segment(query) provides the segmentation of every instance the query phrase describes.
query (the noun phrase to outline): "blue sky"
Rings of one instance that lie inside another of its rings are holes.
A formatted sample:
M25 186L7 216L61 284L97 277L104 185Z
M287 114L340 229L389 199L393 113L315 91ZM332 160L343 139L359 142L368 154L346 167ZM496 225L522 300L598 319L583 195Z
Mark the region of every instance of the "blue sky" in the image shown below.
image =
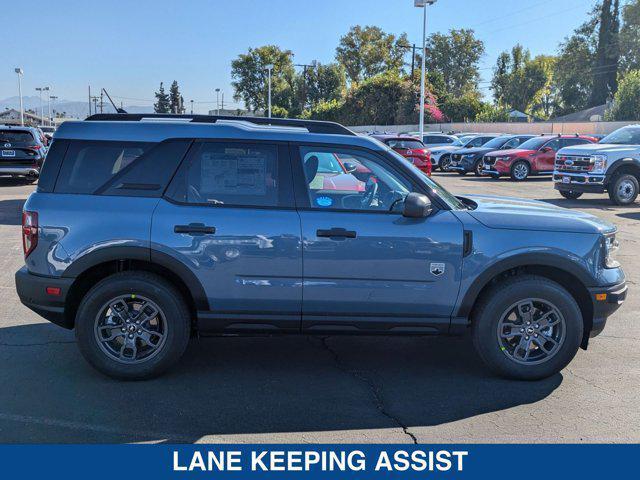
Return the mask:
M10 8L3 10L2 45L0 52L0 99L16 95L17 89L14 66L24 68L23 91L24 95L35 95L35 86L51 85L55 95L68 100L84 100L89 83L96 90L103 87L126 104L149 105L160 81L178 80L186 101L194 99L197 109L203 112L213 107L217 86L224 91L226 103L233 102L230 72L230 61L249 48L271 43L293 50L295 63L308 63L315 59L324 63L332 61L339 37L355 24L380 26L386 31L396 33L407 32L410 43L421 41L421 17L412 0L139 0L60 0L50 1L32 0L28 2L10 2ZM451 28L473 28L486 45L486 53L481 64L484 80L489 80L498 53L520 42L535 54L556 52L558 43L586 18L595 0L439 0L429 11L428 31L445 31Z

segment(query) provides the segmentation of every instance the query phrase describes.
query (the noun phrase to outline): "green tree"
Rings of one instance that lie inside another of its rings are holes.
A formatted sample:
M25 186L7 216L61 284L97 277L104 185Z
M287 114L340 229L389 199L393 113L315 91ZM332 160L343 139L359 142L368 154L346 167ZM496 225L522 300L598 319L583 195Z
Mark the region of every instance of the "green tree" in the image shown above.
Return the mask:
M442 113L452 122L458 122L473 121L481 111L483 106L478 92L469 91L457 96L450 96L441 102Z
M506 107L528 113L532 110L541 110L549 115L553 106L551 103L553 88L552 89L553 69L555 58L547 56L539 56L532 59L529 51L518 44L512 48L511 53L503 52L499 57L494 72L492 86L497 104L502 107Z
M566 114L587 108L593 85L593 78L591 74L594 66L597 41L598 10L595 8L589 20L582 25L560 45L559 53L554 74L554 81L559 97L559 106L556 114Z
M620 41L621 67L623 71L635 70L640 69L640 0L632 0L623 7L622 20L622 25L620 33Z
M170 86L169 95L169 104L170 112L173 113L179 114L183 113L183 106L181 100L181 96L178 84L175 79Z
M628 73L620 83L618 90L615 95L612 109L607 114L607 119L614 121L631 121L640 120L640 70L635 70Z
M399 36L385 33L381 28L374 26L367 26L363 27L358 25L351 28L348 33L340 38L338 47L336 49L336 61L345 68L347 77L351 83L357 83L361 81L390 70L398 72L402 70L404 63L404 58L408 44L405 32Z
M427 55L426 62L428 71L438 72L441 76L448 94L455 96L459 96L471 91L477 91L478 83L480 77L478 64L485 51L484 43L476 38L473 30L465 29L459 30L450 30L447 34L435 33L430 36L427 42Z
M304 106L314 106L321 102L328 102L342 98L346 90L346 77L344 68L340 65L336 63L324 65L318 62L314 61L311 66L305 69L300 76L299 88Z
M274 45L268 45L249 50L246 54L242 54L232 61L232 84L234 88L234 100L243 102L248 110L266 110L268 102L268 78L267 65L274 65L272 72L272 105L283 108L289 113L295 110L296 102L294 95L296 77L292 59L293 53L288 50L282 50Z
M496 105L492 105L489 103L482 102L480 111L477 114L475 118L475 122L484 122L488 123L501 122L509 122L509 110L502 106Z
M159 90L155 94L156 102L154 105L154 109L155 113L170 113L170 102L169 95L167 95L164 89L163 82L160 82Z
M619 0L603 0L599 8L600 12L598 30L598 44L595 53L595 58L594 67L592 71L593 83L589 105L596 106L606 103L608 99L614 95L617 90L617 79L618 65L620 57L619 40Z

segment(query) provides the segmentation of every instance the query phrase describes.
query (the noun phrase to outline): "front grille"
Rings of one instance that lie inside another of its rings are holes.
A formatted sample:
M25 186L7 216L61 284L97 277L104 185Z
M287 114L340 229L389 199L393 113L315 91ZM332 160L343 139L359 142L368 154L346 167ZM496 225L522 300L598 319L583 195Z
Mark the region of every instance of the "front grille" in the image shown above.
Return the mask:
M556 171L573 172L588 172L592 170L594 166L590 157L571 155L558 155L555 162L555 167Z
M496 157L489 157L485 156L483 159L484 164L488 166L490 166L494 165L496 161Z

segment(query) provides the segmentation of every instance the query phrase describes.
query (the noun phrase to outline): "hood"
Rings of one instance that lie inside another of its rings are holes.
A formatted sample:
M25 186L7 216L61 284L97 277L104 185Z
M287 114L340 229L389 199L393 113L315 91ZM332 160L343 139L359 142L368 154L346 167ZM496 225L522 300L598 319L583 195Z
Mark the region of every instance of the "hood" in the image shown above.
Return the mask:
M529 230L595 234L612 232L616 230L615 226L593 215L560 207L544 202L525 199L488 196L466 196L471 200L477 203L477 208L468 213L478 221L489 228L519 230Z
M459 146L442 146L440 147L435 147L431 148L427 147L430 152L434 154L436 154L454 151L463 148Z
M463 156L468 154L479 155L483 155L487 153L495 151L495 149L491 148L480 147L476 147L474 148L470 148L460 149L459 151L455 152L463 155Z
M585 155L610 154L618 158L625 156L632 156L637 157L640 153L640 146L636 145L599 144L585 144L572 147L566 147L560 150L564 155Z

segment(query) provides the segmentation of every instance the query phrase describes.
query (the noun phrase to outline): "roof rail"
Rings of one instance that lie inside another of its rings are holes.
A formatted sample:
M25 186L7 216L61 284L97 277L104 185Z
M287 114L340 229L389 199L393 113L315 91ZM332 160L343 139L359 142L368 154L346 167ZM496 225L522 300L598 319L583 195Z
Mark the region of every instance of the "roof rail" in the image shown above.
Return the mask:
M196 115L154 114L130 114L117 113L113 114L95 114L87 118L86 121L141 121L145 119L165 119L186 120L190 119L190 123L215 123L218 121L238 121L247 122L259 125L291 127L306 128L309 133L320 134L334 134L355 136L355 133L342 125L334 122L293 119L258 117L228 116Z

